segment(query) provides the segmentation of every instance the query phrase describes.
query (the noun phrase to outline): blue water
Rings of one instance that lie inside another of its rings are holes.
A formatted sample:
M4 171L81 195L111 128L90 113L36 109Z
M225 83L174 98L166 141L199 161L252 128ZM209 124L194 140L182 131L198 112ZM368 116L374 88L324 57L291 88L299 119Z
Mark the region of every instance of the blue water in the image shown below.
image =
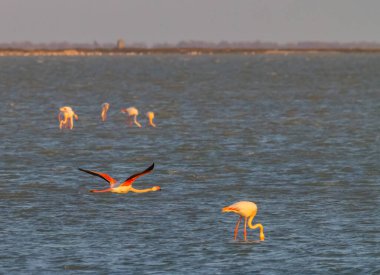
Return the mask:
M169 55L120 57L0 57L0 94L1 104L0 131L0 273L137 274L380 274L380 103L380 54L306 54L302 55L227 55L199 56ZM148 188L158 184L163 191L143 194L93 194L88 190L107 188L107 182L79 171L78 167L107 173L121 181L155 162L154 172L137 179L134 188ZM255 221L264 224L266 240L258 243L258 230L248 230L248 242L243 242L241 230L238 241L233 241L233 230L238 216L232 213L221 213L221 208L241 200L253 201L259 206ZM59 106L70 105L79 116L72 130L59 131L57 118ZM120 108L137 106L142 128L128 127ZM100 120L100 104L110 102L109 118L104 124ZM155 111L157 128L147 127L146 111Z

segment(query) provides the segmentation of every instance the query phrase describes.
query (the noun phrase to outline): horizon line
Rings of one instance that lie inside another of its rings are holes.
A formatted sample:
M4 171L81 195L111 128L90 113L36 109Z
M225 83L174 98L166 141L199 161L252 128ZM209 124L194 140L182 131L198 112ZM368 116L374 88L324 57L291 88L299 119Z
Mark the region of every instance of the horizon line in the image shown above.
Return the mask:
M4 41L0 41L0 44L24 43L39 44L69 43L70 44L90 44L94 43L105 44L111 44L116 42L120 40L128 41L128 44L149 44L153 45L158 44L175 44L193 42L213 44L228 43L271 43L280 45L287 44L310 43L319 43L348 44L365 43L380 44L380 41L372 40L355 40L347 41L327 40L323 40L311 39L291 41L282 42L266 40L257 39L253 40L234 40L222 39L218 41L205 40L199 39L184 39L176 41L158 41L154 42L138 41L134 41L126 39L120 37L113 41L104 41L100 43L98 39L94 39L91 41L81 41L83 42L66 40L34 41L28 40L26 39L22 40Z
M126 43L125 40L120 38L115 42L110 42L100 43L95 40L91 42L70 42L66 41L46 42L34 42L25 40L16 42L0 42L0 49L40 50L77 49L152 49L163 48L182 49L186 48L209 49L293 49L351 49L355 48L362 49L380 48L380 42L370 41L336 42L332 41L330 42L314 40L309 40L294 42L286 42L282 43L258 40L252 41L231 41L223 40L219 42L213 42L201 40L184 40L177 42L161 42L150 44L143 42L132 42Z

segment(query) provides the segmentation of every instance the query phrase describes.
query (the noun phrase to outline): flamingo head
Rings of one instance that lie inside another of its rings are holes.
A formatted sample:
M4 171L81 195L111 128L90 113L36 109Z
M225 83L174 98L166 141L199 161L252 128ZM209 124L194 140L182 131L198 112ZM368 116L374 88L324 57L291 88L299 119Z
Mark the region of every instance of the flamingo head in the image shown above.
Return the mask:
M159 186L154 186L153 188L152 186L152 191L161 191L161 187Z
M238 211L239 210L234 207L228 206L223 208L222 207L222 211L223 213L228 212L233 212L239 214Z
M260 232L260 240L263 241L265 240L265 237L263 232Z
M110 105L109 103L103 103L102 105L102 109L103 108L106 110L108 110Z

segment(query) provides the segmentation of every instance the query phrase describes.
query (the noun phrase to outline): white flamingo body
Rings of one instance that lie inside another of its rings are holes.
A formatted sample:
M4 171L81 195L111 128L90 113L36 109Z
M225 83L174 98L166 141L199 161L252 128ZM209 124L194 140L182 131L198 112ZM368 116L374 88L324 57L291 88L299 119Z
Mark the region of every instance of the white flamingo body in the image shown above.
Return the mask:
M153 121L153 120L155 116L154 112L150 112L152 111L146 113L146 115L147 117L149 122L148 122L150 126L155 127L156 127L156 125Z
M101 116L102 121L106 121L107 117L107 113L110 105L109 103L104 103L100 106L102 107Z
M76 121L77 119L78 121L78 115L74 112L70 106L64 106L59 109L60 111L58 115L58 119L60 123L59 126L60 129L65 128L73 129L74 125L74 117Z
M244 239L246 242L247 232L246 230L248 224L249 228L254 229L259 228L260 230L260 241L264 241L265 238L264 233L264 229L262 225L263 224L257 224L253 225L252 222L257 213L257 206L255 203L247 201L239 201L229 206L222 208L222 212L232 212L237 214L240 216L238 221L237 222L234 232L234 239L236 240L240 223L241 219L244 217L245 222L244 227Z
M137 121L137 117L139 113L137 108L133 107L131 107L127 108L121 109L121 112L127 114L128 118L128 123L131 127L133 123L137 126L140 127L142 127L140 123Z

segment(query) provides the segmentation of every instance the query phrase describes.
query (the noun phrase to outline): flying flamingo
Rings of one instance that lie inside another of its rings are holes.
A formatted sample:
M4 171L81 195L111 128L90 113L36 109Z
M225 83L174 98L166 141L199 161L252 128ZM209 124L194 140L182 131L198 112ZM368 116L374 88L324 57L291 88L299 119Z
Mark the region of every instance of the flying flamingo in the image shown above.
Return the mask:
M101 192L124 193L132 192L139 193L143 193L161 190L160 186L155 186L151 188L145 189L135 189L132 185L137 178L143 175L150 173L153 170L154 166L154 162L152 165L142 172L133 175L120 184L114 179L107 174L103 173L96 172L79 168L78 167L79 170L101 178L107 181L110 185L110 187L106 189L100 190L90 190L90 192L95 192L99 193Z
M101 117L102 121L106 121L107 117L107 112L109 108L110 104L108 103L104 103L101 105L102 107Z
M132 126L132 123L135 123L138 127L142 127L140 123L137 120L137 116L139 113L136 107L130 107L128 108L121 109L121 112L127 114L128 116L128 122L129 126ZM132 118L133 116L133 120L132 122Z
M154 124L153 120L155 116L154 112L147 112L146 115L147 116L149 121L149 125L153 127L156 127L155 122Z
M247 238L247 219L248 221L248 226L252 229L260 228L260 241L264 241L265 238L264 233L264 229L262 225L263 224L258 224L252 225L252 222L257 212L257 206L255 203L247 201L239 201L229 206L222 208L222 212L233 212L241 216L239 218L234 231L234 240L236 240L240 223L240 222L243 216L245 218L244 233L244 239L246 242Z
M73 129L74 125L73 119L74 117L77 121L78 119L78 115L73 111L71 107L67 106L64 106L59 109L60 111L58 115L58 119L60 123L59 126L60 129L65 128Z

